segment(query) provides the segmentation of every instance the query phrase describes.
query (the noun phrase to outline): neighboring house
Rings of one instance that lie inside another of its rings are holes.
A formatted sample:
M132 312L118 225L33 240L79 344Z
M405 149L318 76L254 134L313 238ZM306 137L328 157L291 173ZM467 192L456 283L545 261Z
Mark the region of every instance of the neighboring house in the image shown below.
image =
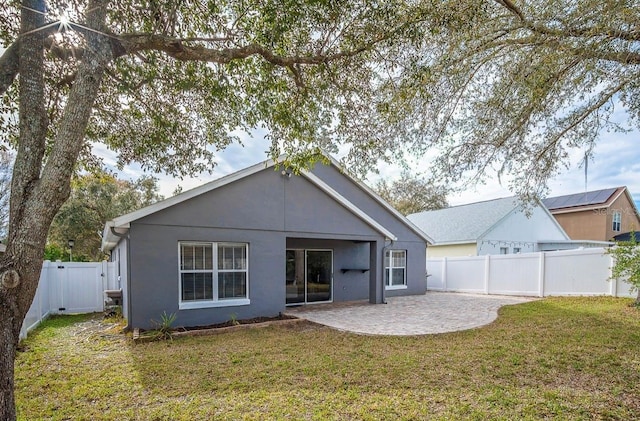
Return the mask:
M547 198L542 201L569 236L575 240L609 241L621 234L640 229L640 216L633 200L627 188L623 186L595 191Z
M149 328L164 312L177 314L176 326L208 325L230 320L274 316L285 311L287 306L368 299L372 303L383 303L386 296L426 293L425 268L425 247L431 239L366 186L345 174L335 161L331 159L331 165L319 165L297 176L286 170L276 170L274 161L264 162L110 221L105 225L102 247L117 264L123 295L123 312L131 327Z
M612 241L617 242L630 242L633 240L637 241L636 242L640 241L640 232L636 233L635 229L634 231L629 232L617 235L613 237ZM632 236L633 233L633 238Z
M522 205L518 203L515 197L503 198L451 207L439 210L422 212L410 215L407 218L433 239L428 249L428 257L474 256L492 254L510 254L575 248L595 245L590 243L572 242L567 235L549 212L541 205L532 205L529 210L530 216L526 214ZM600 246L604 244L594 244Z
M0 255L4 254L4 253L6 250L6 245L0 243Z

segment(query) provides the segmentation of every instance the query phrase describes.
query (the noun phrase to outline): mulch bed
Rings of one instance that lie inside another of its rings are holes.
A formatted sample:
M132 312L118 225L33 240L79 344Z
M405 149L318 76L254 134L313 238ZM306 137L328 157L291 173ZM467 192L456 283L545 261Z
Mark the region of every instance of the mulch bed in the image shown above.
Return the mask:
M285 315L281 315L274 317L261 317L232 321L204 326L186 327L180 327L173 330L170 337L214 335L250 328L259 328L274 325L287 325L301 323L307 320ZM155 337L144 335L145 331L138 329L134 329L133 336L134 343L154 341Z
M255 324L273 321L297 319L296 317L285 315L280 315L275 317L258 317L249 319L237 320L235 322L230 320L222 323L208 325L204 326L186 327L177 328L176 331L180 332L183 331L188 331L210 329L222 328L235 326L249 324Z

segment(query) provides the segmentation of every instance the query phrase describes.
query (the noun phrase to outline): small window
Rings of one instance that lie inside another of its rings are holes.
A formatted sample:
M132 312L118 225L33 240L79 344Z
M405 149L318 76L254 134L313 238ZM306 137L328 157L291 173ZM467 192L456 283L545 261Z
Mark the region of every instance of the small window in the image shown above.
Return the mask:
M406 288L406 250L387 250L385 254L385 285L387 289L391 289Z
M621 230L621 212L616 211L616 212L613 213L613 223L612 230L615 232L620 232Z
M521 248L519 247L514 247L513 252L514 254L518 254L521 253Z
M224 301L247 300L248 274L248 245L243 243L201 243L181 242L179 246L180 254L179 281L180 299L181 305L186 303L190 305L183 308L197 308L198 303L202 304L221 305Z
M508 254L509 249L507 248L509 247L500 247L500 254L504 255Z

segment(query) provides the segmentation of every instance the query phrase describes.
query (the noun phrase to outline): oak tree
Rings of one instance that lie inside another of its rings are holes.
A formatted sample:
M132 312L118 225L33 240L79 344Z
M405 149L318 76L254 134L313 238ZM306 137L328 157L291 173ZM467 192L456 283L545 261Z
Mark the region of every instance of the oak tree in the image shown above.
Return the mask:
M573 149L579 157L590 154L603 131L621 131L640 128L640 9L637 1L625 0L543 0L527 1L505 0L461 0L454 2L439 2L443 8L433 17L442 23L442 28L424 39L416 49L407 52L407 59L395 83L389 85L389 110L408 110L394 123L394 129L416 149L424 151L436 148L440 151L432 169L435 177L446 184L479 180L488 170L495 171L521 198L530 200L547 192L547 180L561 172L569 163Z
M84 174L71 180L71 192L70 196L53 219L48 238L48 246L55 246L59 249L65 250L69 239L74 239L73 258L77 261L102 261L106 255L100 250L102 231L106 222L118 216L134 211L163 199L158 193L159 187L156 178L149 176L143 176L134 181L121 180L110 174L102 172Z
M442 186L437 185L419 176L404 171L399 179L391 180L391 181L383 179L377 182L374 187L374 191L404 215L425 211L442 209L448 206L446 189Z

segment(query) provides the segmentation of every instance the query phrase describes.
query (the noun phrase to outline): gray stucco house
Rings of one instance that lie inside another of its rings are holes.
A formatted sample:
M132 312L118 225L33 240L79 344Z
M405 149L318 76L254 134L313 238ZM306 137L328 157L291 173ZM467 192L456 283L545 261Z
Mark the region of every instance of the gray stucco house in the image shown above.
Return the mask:
M313 169L297 175L276 169L275 161L263 162L108 222L104 229L102 247L117 264L120 285L123 293L123 313L131 327L150 328L164 311L177 314L176 326L196 326L223 322L235 317L239 319L276 316L289 306L368 299L372 303L383 303L386 296L421 294L426 292L425 267L425 250L430 238L366 186L343 172L336 161L332 159L330 165L317 164Z

